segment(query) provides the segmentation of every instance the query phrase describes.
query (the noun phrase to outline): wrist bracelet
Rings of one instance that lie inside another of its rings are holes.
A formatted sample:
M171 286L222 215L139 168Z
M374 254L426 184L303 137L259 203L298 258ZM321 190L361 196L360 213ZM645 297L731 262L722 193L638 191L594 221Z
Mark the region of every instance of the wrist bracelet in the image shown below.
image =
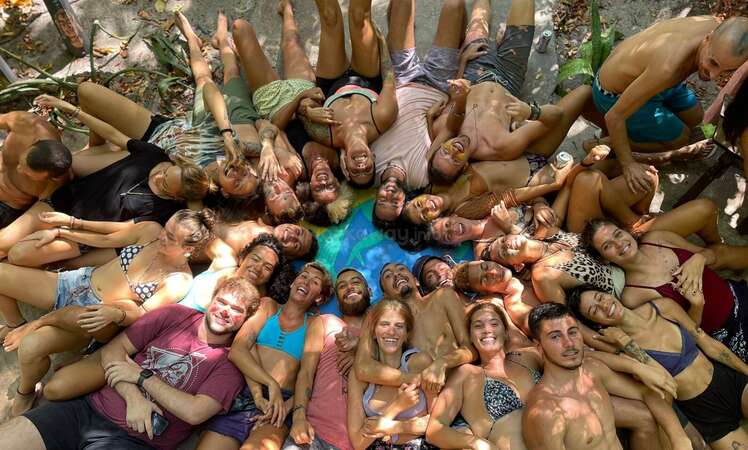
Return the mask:
M298 410L306 409L304 405L295 405L291 410L292 415L294 413Z
M530 104L531 112L531 113L529 117L529 120L538 120L541 114L541 110L540 106L538 106L537 102L533 100L534 101Z
M77 118L80 112L81 109L78 105L78 107L76 107L72 114L73 119L74 118Z
M235 136L235 131L231 128L223 128L225 129L221 129L219 133L222 135L226 132L230 132L232 135L232 137Z

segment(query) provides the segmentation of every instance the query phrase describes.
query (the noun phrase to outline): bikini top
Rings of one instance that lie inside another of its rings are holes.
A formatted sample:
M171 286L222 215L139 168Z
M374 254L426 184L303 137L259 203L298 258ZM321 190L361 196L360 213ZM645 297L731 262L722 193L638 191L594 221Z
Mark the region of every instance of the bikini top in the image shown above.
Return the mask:
M426 398L424 392L419 389L419 399L416 405L402 412L395 417L395 420L407 420L422 415L427 409ZM376 391L377 385L373 384L369 384L366 389L363 395L363 408L367 417L380 416L381 413L372 409L368 404ZM400 370L405 373L408 373L408 369L407 362L411 355L419 352L420 350L416 348L412 348L405 351L401 357L401 361ZM393 441L396 440L393 435Z
M277 313L267 320L265 324L262 328L256 340L256 344L276 349L284 352L297 360L301 360L304 345L304 341L307 325L307 320L310 315L309 313L305 313L303 325L292 331L288 332L282 330L279 321L279 317L282 311L282 307Z
M700 352L694 340L682 325L664 317L663 318L674 324L678 325L682 341L680 353L658 351L654 350L646 350L644 351L661 365L674 377L687 368L696 358ZM654 309L657 315L661 315L660 311L654 303L649 303Z
M370 114L372 123L379 136L383 132L379 129L373 114L373 108L374 104L378 99L378 94L372 90L367 88L364 88L354 84L350 84L341 87L332 95L325 100L323 106L327 108L338 99L358 94L369 100L370 104ZM333 137L332 125L328 125L329 137L331 146Z
M704 305L701 327L707 334L711 334L723 327L729 318L734 306L734 297L729 284L714 271L708 267L704 267L702 281L705 304ZM675 301L686 310L690 309L691 303L683 296L669 283L658 286L653 286L630 284L624 286L629 287L650 289L654 290L663 297L669 298ZM677 257L680 265L686 262L694 253L685 249L645 242L639 245L648 245L672 250Z
M590 284L603 291L610 294L617 295L621 293L623 286L623 272L615 266L604 264L592 256L585 250L581 247L574 247L572 238L566 234L573 234L567 233L555 239L551 238L551 242L557 242L563 244L564 248L572 253L572 259L561 263L553 264L548 264L548 267L561 271L572 277L581 284ZM621 283L615 283L618 278ZM616 269L620 272L616 274Z
M155 240L143 245L131 245L123 248L119 254L120 266L127 282L131 290L137 297L141 303L146 301L154 295L158 289L159 281L143 283L133 283L129 277L128 273L129 267L132 262L142 249L154 242Z
M508 414L524 407L524 404L519 397L514 389L500 379L490 377L484 370L484 382L483 393L484 403L487 411L492 420L496 421ZM525 367L530 373L534 384L538 383L542 377L541 373L535 369L529 368L520 363L515 361L510 361Z

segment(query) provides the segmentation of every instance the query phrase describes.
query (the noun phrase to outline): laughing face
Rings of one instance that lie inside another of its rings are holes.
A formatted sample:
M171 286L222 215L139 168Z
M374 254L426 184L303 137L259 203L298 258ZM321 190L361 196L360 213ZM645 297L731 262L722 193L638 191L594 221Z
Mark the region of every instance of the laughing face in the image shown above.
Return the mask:
M444 208L444 201L440 196L434 195L424 194L418 196L406 203L405 210L406 219L415 224L426 224L436 219L441 215Z
M321 293L324 277L324 273L313 267L305 267L294 280L291 285L291 290L288 302L296 302L302 304L307 309L313 305L321 303L323 299Z
M355 184L361 186L368 184L374 175L374 157L369 147L362 143L349 146L344 152L341 159L343 172L349 180Z
M405 318L398 311L391 309L387 309L381 315L375 324L374 333L380 352L384 354L391 354L401 352L407 339L408 332Z
M470 287L474 292L490 294L503 294L507 285L512 278L512 274L510 270L495 262L491 261L473 261L468 264L468 279Z
M263 245L256 245L245 257L242 261L237 273L247 279L253 286L261 286L267 283L272 275L278 262L278 255L270 248Z
M632 235L612 224L606 224L599 228L592 236L592 245L606 261L621 265L632 259L638 251L638 244Z
M247 314L246 304L233 293L220 291L215 294L207 308L205 318L209 331L216 335L223 335L233 333L239 329L245 321Z
M417 290L418 286L414 275L409 271L407 267L401 264L391 263L386 265L382 271L380 278L380 284L386 297L400 299L405 298Z
M467 234L469 229L469 219L465 219L457 216L449 216L447 217L441 217L433 221L430 227L432 234L437 241L443 244L456 246L467 240L468 240Z
M524 250L529 240L524 235L506 235L496 239L489 245L489 254L491 260L504 265L512 265L524 263Z
M586 291L580 295L580 312L586 318L596 323L606 326L614 326L618 324L622 321L625 309L619 300L612 295L607 293L596 291Z
M482 354L488 353L492 354L503 350L507 331L504 326L503 322L494 309L490 308L482 308L472 315L470 321L470 336L473 346Z
M338 275L335 286L335 291L340 310L344 315L351 316L360 316L365 312L369 305L369 289L365 279L357 270L347 270Z
M284 180L279 179L275 181L264 185L265 200L269 211L274 217L293 216L297 210L301 208L300 202L293 191Z
M431 165L435 169L446 179L452 180L458 177L468 164L469 156L467 152L470 142L469 137L462 135L446 141L437 149L431 161Z
M403 209L406 195L400 180L394 177L388 177L381 185L378 190L374 206L374 214L382 220L390 222L396 220L400 215Z
M429 292L442 287L453 287L454 285L452 270L448 264L437 258L433 258L424 263L423 270L422 280L424 283L424 288Z
M340 185L337 179L332 172L329 165L326 160L320 158L313 163L312 173L310 179L310 186L312 198L320 204L328 204L334 202L338 195L338 190Z
M275 237L279 240L282 246L283 250L287 257L292 259L300 257L308 253L312 245L313 237L311 231L298 225L292 224L282 224L275 227L273 233Z

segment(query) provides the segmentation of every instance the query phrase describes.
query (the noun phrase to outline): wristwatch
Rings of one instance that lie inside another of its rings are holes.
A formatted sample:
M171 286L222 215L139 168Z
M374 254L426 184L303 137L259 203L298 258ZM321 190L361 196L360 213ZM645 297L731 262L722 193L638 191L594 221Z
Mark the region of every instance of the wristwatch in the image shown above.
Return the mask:
M144 381L152 376L153 376L154 372L152 370L148 369L143 369L140 373L137 383L137 384L141 389L143 386Z

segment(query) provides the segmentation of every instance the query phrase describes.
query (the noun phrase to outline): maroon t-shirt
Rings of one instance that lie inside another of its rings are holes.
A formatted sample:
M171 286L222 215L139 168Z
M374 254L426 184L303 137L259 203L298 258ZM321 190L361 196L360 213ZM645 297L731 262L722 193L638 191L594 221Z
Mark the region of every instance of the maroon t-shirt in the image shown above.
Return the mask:
M197 334L204 317L204 313L179 305L169 305L147 313L124 331L131 342L138 351L132 359L143 368L152 370L156 376L176 389L194 395L200 394L209 396L221 404L223 412L227 412L243 384L241 373L228 359L229 345L213 346L199 340ZM191 434L193 427L175 416L160 405L169 424L164 433L150 441L145 433L138 433L127 426L126 417L126 402L113 388L106 386L88 397L92 407L100 414L129 433L158 449L169 449L175 447ZM146 398L153 401L146 392Z

